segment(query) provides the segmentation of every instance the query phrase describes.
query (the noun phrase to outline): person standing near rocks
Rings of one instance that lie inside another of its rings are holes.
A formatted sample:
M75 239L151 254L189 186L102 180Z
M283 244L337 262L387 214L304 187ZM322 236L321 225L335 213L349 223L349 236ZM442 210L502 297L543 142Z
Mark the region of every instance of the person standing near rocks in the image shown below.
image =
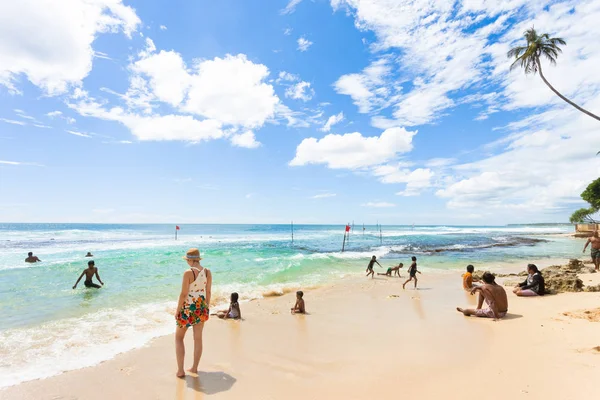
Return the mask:
M593 262L595 266L595 270L598 271L600 268L600 238L597 230L593 231L593 236L588 239L583 249L583 254L591 243L591 257Z

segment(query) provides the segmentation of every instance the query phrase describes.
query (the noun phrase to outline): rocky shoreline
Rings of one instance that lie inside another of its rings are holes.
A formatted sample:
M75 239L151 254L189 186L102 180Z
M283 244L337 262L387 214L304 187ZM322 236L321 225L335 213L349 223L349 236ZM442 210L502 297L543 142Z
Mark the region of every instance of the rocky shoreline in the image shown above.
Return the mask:
M585 274L596 273L593 266L587 266L583 261L576 259L571 259L568 264L551 266L540 270L545 281L546 294L555 294L567 292L600 292L600 285L596 285L586 286L578 275ZM523 277L519 280L509 279L504 281L502 285L512 287L524 280L528 273L524 271L517 274L493 274L499 278L510 278ZM473 274L474 278L480 279L485 271L478 271Z

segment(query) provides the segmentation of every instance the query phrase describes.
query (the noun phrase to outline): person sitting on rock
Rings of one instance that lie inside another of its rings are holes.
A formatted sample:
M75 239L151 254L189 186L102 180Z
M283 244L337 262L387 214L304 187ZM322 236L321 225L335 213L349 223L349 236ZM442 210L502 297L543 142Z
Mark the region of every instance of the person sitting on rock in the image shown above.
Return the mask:
M517 296L523 297L540 296L545 294L545 282L543 277L536 265L532 264L528 264L527 269L528 274L527 279L523 282L518 284L513 291Z

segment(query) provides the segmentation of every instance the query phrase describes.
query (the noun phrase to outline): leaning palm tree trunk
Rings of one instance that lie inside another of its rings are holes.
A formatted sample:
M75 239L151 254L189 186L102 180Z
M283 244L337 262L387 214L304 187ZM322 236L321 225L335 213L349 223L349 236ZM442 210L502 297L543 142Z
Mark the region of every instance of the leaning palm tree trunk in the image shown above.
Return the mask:
M546 79L543 74L541 64L538 58L536 61L538 69L540 76L545 84L558 96L563 100L575 108L593 118L600 121L600 117L599 117L592 113L588 111L571 101L555 89Z

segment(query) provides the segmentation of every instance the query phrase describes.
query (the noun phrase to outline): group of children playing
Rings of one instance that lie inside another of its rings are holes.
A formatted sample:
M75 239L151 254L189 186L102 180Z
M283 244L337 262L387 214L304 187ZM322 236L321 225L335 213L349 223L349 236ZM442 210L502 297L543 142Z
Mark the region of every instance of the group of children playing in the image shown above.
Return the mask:
M409 279L403 283L403 289L405 289L405 285L410 282L414 280L414 287L416 290L417 286L418 280L416 276L417 273L421 274L421 272L417 270L417 258L413 255L411 265L408 270L409 275ZM386 273L377 273L377 275L387 276L392 277L392 273L396 276L400 277L400 270L403 266L403 263L399 263L397 267L391 267L387 269ZM373 255L369 263L365 272L367 272L367 278L370 274L373 279L375 274L373 268L375 263L382 268L383 268L377 260L375 255Z

